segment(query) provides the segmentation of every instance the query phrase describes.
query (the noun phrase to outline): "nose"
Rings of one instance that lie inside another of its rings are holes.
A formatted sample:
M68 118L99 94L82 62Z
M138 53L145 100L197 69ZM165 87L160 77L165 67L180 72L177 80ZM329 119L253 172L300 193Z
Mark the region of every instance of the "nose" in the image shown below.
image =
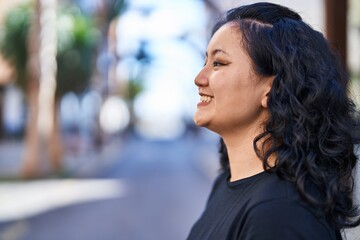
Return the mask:
M204 68L196 75L198 76L196 76L194 81L196 86L201 87L207 86L209 81L208 82L208 78L205 71L205 68Z

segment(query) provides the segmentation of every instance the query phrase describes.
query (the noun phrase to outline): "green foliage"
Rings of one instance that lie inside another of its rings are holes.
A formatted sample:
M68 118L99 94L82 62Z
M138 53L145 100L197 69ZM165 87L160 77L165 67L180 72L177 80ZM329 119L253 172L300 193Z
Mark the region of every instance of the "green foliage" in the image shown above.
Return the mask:
M143 91L143 83L141 81L137 80L130 80L128 83L128 96L126 96L127 99L131 101L134 101L135 97L141 92Z
M58 40L57 51L57 96L59 97L69 91L79 92L83 90L87 87L92 71L93 59L99 36L98 30L94 26L90 18L82 15L78 9L73 7L67 7L60 10L57 15L57 26L56 24ZM27 50L27 41L29 28L34 12L32 11L33 5L29 4L25 4L14 8L7 14L0 40L0 50L4 57L10 61L15 67L17 74L17 83L24 89L26 82L26 64L28 55Z
M75 8L68 7L60 10L57 30L58 28L58 48L57 61L58 65L57 78L57 96L61 96L67 92L71 91L76 92L82 92L88 85L92 72L93 58L95 51L95 47L99 38L100 33L94 26L93 22L89 18L84 16Z
M5 19L4 25L1 32L0 43L0 51L5 58L13 65L17 74L17 81L20 86L24 87L25 83L25 73L27 57L27 40L28 32L33 13L30 4L26 4L15 8L9 12Z
M109 0L104 2L107 2L105 3L107 7L107 21L109 22L119 15L121 12L121 11L125 9L126 5L124 0Z

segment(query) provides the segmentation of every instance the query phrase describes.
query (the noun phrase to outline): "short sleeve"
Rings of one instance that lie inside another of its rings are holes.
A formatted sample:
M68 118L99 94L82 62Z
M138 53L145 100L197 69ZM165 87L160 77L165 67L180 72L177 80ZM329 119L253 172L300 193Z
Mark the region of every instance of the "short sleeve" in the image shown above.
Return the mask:
M297 203L282 199L280 200L275 200L258 204L249 210L248 214L240 235L237 239L242 240L270 240L274 239L289 240L335 240L335 231L328 226L324 217L318 217L312 212L305 207Z

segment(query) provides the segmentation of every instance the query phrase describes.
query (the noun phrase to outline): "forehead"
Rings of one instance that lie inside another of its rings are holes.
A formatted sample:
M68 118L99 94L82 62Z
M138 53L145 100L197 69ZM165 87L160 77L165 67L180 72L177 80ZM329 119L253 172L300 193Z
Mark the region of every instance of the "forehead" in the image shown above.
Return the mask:
M215 49L219 49L217 48L224 50L227 48L241 48L242 36L239 26L235 23L230 22L224 25L217 30L212 37L208 45L208 50Z

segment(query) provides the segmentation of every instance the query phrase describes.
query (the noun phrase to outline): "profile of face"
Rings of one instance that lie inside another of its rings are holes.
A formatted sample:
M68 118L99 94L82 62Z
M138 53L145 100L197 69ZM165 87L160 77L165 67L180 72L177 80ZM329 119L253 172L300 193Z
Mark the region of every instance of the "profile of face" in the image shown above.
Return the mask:
M251 59L243 48L241 42L242 35L237 24L229 22L215 32L208 45L205 65L195 78L195 83L198 87L200 98L194 118L195 123L199 126L205 127L217 133L222 136L229 133L242 132L247 129L259 129L260 125L268 118L267 105L267 95L271 88L272 78L259 76L253 71Z

